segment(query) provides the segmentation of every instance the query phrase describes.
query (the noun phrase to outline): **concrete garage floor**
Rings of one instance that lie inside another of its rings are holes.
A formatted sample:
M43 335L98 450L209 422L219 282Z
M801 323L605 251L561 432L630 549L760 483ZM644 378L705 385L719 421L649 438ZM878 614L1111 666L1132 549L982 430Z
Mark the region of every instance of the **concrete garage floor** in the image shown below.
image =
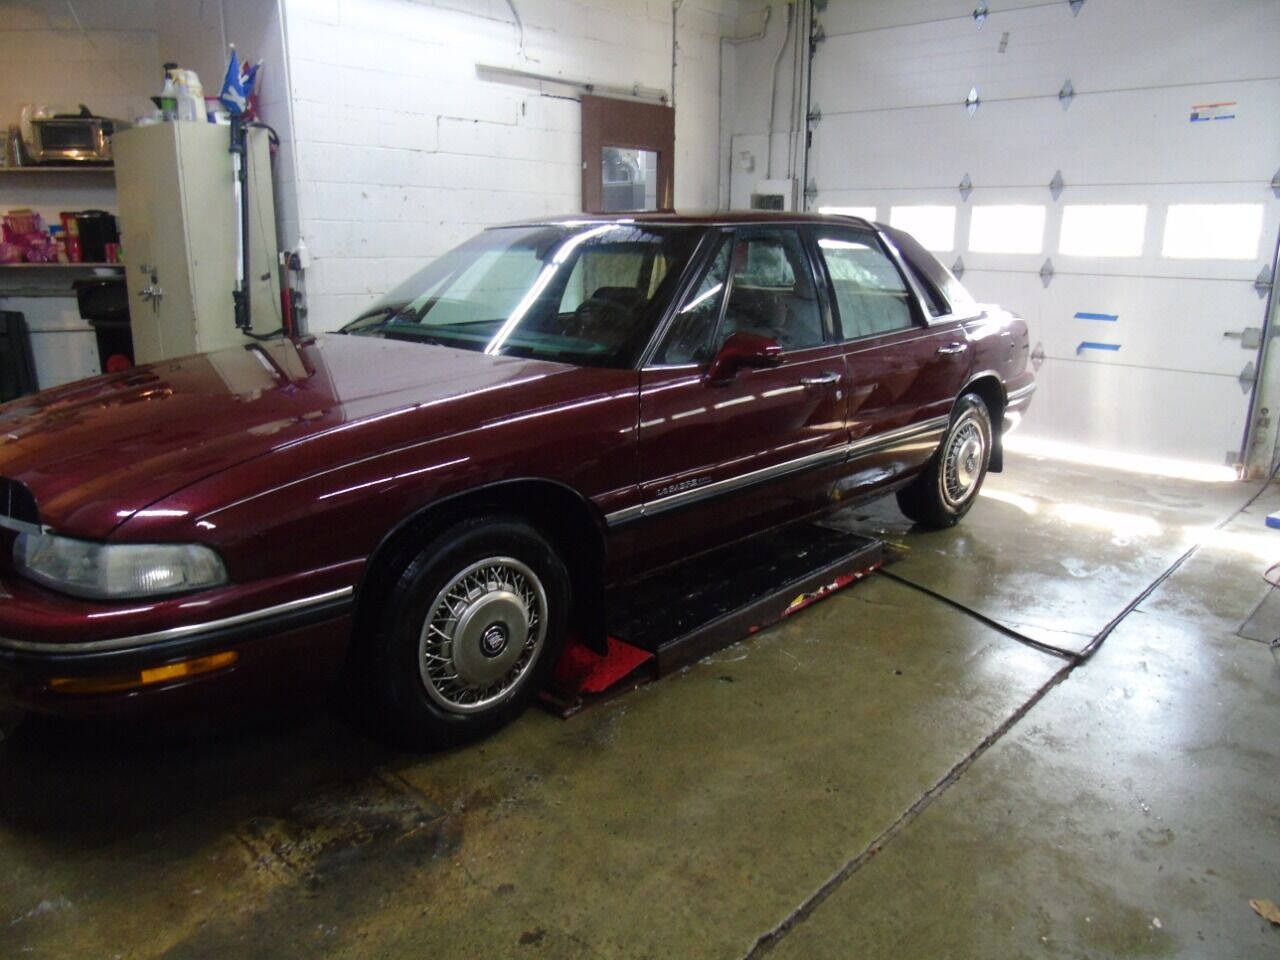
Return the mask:
M1280 554L1280 532L1266 532L1261 517L1280 506L1276 487L1216 531L1260 486L1146 478L1013 457L962 526L946 533L911 533L889 503L841 515L839 523L880 531L907 550L888 576L876 576L682 672L564 722L536 709L490 741L443 756L413 757L370 744L327 716L189 743L120 743L107 732L25 723L0 748L0 956L89 957L361 956L556 957L1260 957L1280 953L1280 935L1247 906L1251 896L1280 900L1280 670L1266 644L1236 634L1280 635L1259 573ZM1118 623L1087 662L1022 643L999 625L1066 651L1080 651L1197 542L1204 543ZM992 618L989 624L901 581L922 585Z

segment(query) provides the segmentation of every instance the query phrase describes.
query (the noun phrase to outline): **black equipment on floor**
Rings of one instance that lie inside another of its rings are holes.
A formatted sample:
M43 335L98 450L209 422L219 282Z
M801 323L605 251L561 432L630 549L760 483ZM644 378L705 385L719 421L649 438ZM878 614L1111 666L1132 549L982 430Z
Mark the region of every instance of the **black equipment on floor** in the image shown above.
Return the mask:
M111 357L123 357L132 367L134 358L126 282L123 276L85 278L74 281L73 286L76 292L80 315L92 326L96 335L101 373L109 372Z

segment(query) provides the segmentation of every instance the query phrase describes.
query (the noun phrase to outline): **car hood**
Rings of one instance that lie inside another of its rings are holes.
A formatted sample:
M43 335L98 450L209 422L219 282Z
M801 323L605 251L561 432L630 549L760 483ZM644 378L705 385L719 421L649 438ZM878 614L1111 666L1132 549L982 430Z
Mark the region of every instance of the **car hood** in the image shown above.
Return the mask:
M0 476L23 483L35 498L40 521L58 531L98 540L151 504L195 482L283 446L303 443L403 408L573 373L575 368L560 364L355 336L328 335L296 341L274 341L157 363L56 388L0 406Z

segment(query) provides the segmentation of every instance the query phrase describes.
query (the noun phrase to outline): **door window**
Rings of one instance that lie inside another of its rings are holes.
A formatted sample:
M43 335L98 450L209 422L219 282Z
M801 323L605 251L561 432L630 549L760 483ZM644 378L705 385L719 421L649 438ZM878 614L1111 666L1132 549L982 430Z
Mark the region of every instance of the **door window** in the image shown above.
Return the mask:
M713 355L716 330L728 277L729 261L732 239L726 238L721 240L711 265L700 283L677 313L655 358L655 363L669 365L709 362Z
M633 149L605 146L602 150L601 168L602 186L602 210L606 212L651 211L657 209L658 154L656 150Z
M822 319L811 269L799 237L795 231L783 229L748 234L737 239L733 253L733 269L729 297L717 346L735 332L747 332L764 336L777 341L787 351L820 345L824 339Z
M910 294L904 277L880 246L873 234L852 232L819 237L818 244L830 275L840 319L843 336L846 340L882 334L912 327L914 323Z

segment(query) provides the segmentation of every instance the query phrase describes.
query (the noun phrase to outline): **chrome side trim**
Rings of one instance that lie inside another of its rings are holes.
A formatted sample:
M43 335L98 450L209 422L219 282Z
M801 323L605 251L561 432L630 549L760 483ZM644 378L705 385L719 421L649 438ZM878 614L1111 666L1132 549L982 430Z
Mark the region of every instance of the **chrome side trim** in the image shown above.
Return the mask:
M610 513L605 516L606 525L611 526L631 521L640 517L644 514L644 504L639 504Z
M752 485L764 482L828 462L840 462L847 458L849 446L841 446L818 452L681 492L649 501L642 505L642 515L648 517Z
M184 625L154 632L112 639L74 643L58 643L27 641L0 638L0 647L17 651L47 653L81 653L129 649L238 626L350 597L354 594L354 586L348 586L320 594L215 620Z
M867 437L850 444L850 455L853 456L918 438L945 428L949 421L948 416L939 416L926 421Z
M846 461L857 455L921 438L944 429L949 420L948 416L940 416L917 424L913 424L847 444L729 478L609 513L604 518L607 526L613 527L645 517L652 516L820 465Z
M1023 387L1011 392L1007 396L1007 402L1014 402L1032 394L1035 390L1037 385L1035 381Z

